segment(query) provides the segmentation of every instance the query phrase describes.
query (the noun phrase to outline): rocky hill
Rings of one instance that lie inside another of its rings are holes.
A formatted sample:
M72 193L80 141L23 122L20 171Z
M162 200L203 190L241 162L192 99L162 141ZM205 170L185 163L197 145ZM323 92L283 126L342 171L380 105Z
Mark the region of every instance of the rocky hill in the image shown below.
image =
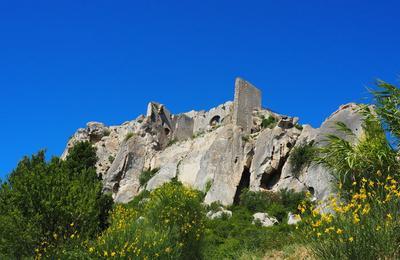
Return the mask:
M278 114L261 106L261 91L246 81L238 78L235 83L234 101L227 102L208 111L193 111L175 115L170 113L164 105L153 102L149 103L146 114L117 126L109 126L96 122L89 122L86 127L78 130L69 141L63 155L65 159L69 149L78 141L90 141L97 149L98 158L97 169L102 176L104 184L103 188L104 192L112 192L115 201L125 203L130 201L143 189L152 190L174 178L187 185L206 192L205 203L218 201L228 206L236 201L242 189L247 187L252 190L267 190L292 189L296 191L308 190L319 200L325 199L331 192L330 182L334 179L327 170L320 165L308 164L295 172L291 164L294 148L311 142L318 146L324 145L324 137L330 133L339 134L335 126L335 122L342 121L359 136L361 132L361 119L355 104L343 105L323 122L320 128L315 129L308 125L298 125L298 118ZM139 175L145 170L152 171L156 174L145 184L140 186Z

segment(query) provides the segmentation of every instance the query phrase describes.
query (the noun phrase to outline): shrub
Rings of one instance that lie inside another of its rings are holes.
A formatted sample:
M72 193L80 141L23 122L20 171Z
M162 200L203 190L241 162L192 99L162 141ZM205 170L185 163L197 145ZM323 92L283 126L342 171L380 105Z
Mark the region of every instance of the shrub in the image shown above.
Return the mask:
M45 255L51 258L50 253L69 244L71 239L90 239L107 226L107 215L112 203L111 197L101 193L102 186L94 167L96 160L96 152L89 142L76 143L70 151L65 161L55 158L47 163L45 159L44 152L40 152L30 158L26 157L19 163L17 167L10 175L7 182L2 184L0 190L0 253L10 258L20 259L26 257Z
M302 144L294 147L292 153L291 151L290 160L291 170L295 177L299 177L300 174L302 169L308 165L313 160L315 153L315 149L313 146L313 141L311 142Z
M286 245L292 244L296 242L295 237L288 235L294 228L283 224L281 225L269 227L260 227L252 224L253 219L251 211L241 206L235 206L230 208L233 212L232 218L226 219L222 219L206 220L206 229L204 245L202 252L202 259L237 259L245 253L250 253L256 255L262 255L266 250L279 249Z
M303 130L303 126L299 124L295 124L294 127L299 130Z
M112 163L114 162L115 158L115 157L110 155L108 158L109 162Z
M125 137L124 140L127 141L135 135L136 134L132 132L128 132Z
M262 128L272 128L274 127L276 123L276 119L274 117L270 116L267 118L263 118L262 122L261 124Z
M146 185L149 180L157 173L159 169L157 168L151 170L151 169L143 171L141 173L139 177L139 182L142 187Z
M297 193L290 190L282 190L278 192L262 191L255 192L245 189L240 196L240 200L239 204L247 209L252 213L259 212L265 212L272 216L276 217L279 221L283 221L286 217L289 212L296 213L298 204L303 201L305 201L306 195L305 193Z
M177 143L179 141L175 138L174 138L170 140L169 140L167 144L167 147L171 146Z
M201 243L203 237L204 225L204 213L201 204L201 193L185 187L180 183L174 182L165 184L151 193L143 194L141 198L127 205L117 205L113 211L111 218L111 226L93 243L88 245L87 249L93 257L99 258L113 256L138 259L182 259L199 258ZM143 199L143 197L148 199L144 206L138 211L137 207Z
M312 207L308 209L310 217L305 219L305 229L311 242L311 249L318 258L323 259L398 259L400 255L398 244L400 238L399 229L400 216L397 214L400 210L400 187L395 179L389 178L382 185L367 180L360 182L361 191L353 193L350 200L346 203L347 197L338 199L332 198L328 206L333 210L333 213L324 214ZM367 192L366 186L373 186L373 189Z

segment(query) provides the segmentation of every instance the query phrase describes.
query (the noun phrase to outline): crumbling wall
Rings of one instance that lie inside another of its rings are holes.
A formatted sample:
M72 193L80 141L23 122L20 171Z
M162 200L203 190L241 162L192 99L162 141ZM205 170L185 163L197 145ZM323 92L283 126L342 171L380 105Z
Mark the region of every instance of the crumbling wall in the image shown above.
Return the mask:
M250 133L253 124L252 119L252 115L254 110L261 110L261 91L248 82L240 78L237 78L235 84L235 96L234 100L233 123L242 128L245 133Z

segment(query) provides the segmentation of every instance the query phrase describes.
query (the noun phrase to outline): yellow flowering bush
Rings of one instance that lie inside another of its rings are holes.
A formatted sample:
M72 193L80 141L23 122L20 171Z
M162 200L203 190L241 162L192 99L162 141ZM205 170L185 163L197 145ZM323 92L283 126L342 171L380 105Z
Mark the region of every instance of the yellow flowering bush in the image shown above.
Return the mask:
M400 186L392 177L388 176L385 183L375 183L371 181L364 180L359 185L360 191L352 194L351 199L347 201L339 195L331 198L329 202L324 205L307 206L300 204L299 209L305 216L303 225L307 233L308 238L312 241L311 246L317 257L324 259L375 259L387 257L399 257L398 240L400 236L398 231L400 220L398 213L400 210ZM367 192L367 186L370 188ZM371 189L372 185L375 189Z
M204 231L204 214L200 203L201 199L201 194L195 191L185 187L181 184L176 182L172 182L166 184L152 192L147 198L143 198L144 207L139 209L132 204L124 205L120 204L116 206L111 214L111 225L102 235L97 238L96 242L88 245L87 250L93 258L107 258L114 257L132 259L187 259L191 257L195 258L199 255L199 251Z

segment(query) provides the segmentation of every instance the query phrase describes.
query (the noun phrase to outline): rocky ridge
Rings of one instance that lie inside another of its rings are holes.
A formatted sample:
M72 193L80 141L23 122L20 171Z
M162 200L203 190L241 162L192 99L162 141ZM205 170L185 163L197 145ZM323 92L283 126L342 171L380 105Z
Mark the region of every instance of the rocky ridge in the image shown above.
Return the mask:
M324 200L332 193L331 186L333 178L329 171L320 165L312 164L304 166L300 172L292 172L291 159L294 147L313 142L318 146L324 145L324 139L327 134L340 134L335 127L335 122L342 121L359 136L362 130L361 116L357 112L357 105L352 103L342 106L323 122L320 128L315 129L308 125L298 125L298 118L278 114L261 107L261 92L247 81L237 78L235 84L235 97L233 102L227 102L208 111L195 111L174 115L162 104L153 102L149 103L146 114L117 126L107 126L98 122L89 122L85 128L78 129L68 143L62 157L65 158L69 150L77 141L89 141L96 147L99 160L96 166L103 179L103 192L111 192L115 201L123 203L129 202L143 189L152 190L175 178L187 185L206 192L205 203L219 201L226 206L237 201L241 192L245 187L255 191L268 190L292 189L296 191L309 190L317 200ZM139 181L139 176L145 170L152 170L157 173L142 187Z

